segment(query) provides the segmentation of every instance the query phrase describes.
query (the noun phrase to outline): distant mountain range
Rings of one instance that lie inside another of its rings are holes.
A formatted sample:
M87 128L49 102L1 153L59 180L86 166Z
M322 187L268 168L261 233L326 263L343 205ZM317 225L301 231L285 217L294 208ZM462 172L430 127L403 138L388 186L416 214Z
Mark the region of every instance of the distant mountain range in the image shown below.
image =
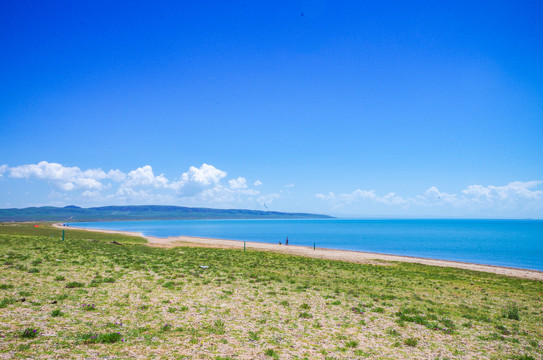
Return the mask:
M302 213L292 213L238 209L219 209L153 205L131 206L111 206L84 208L71 205L64 207L32 207L20 209L15 208L9 209L0 209L0 221L4 222L11 221L94 221L149 220L172 220L195 219L256 219L331 218L333 217L326 215Z

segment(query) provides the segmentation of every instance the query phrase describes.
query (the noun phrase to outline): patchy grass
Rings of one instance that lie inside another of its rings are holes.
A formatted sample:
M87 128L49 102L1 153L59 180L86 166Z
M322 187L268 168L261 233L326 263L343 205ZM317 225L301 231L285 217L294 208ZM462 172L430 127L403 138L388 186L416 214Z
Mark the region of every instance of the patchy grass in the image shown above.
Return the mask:
M519 306L515 303L513 302L509 302L503 309L502 314L504 318L515 320L520 320L519 310Z
M102 343L107 344L114 343L118 342L122 340L122 337L120 332L111 332L107 333L89 333L81 335L81 340L85 343Z
M38 336L40 332L39 329L31 328L27 328L22 332L20 336L21 338L32 339Z
M384 266L315 259L264 252L183 247L168 249L149 248L139 238L66 229L65 241L60 240L62 231L42 224L37 229L28 224L0 224L0 358L106 358L283 359L348 359L361 358L396 359L441 359L450 358L497 359L543 359L543 283L458 269L434 267L407 263L388 263Z

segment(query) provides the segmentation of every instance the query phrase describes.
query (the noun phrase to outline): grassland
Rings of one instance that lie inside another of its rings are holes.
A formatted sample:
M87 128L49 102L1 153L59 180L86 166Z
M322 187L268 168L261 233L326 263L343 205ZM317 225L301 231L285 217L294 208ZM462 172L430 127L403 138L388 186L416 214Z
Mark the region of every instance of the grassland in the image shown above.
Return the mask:
M42 224L38 229L29 224L1 224L0 232L0 358L115 359L365 359L543 359L543 282L449 268L434 267L409 263L388 263L383 265L355 264L265 252L185 247L170 249L149 248L141 238L66 229L66 239L61 241L61 231Z

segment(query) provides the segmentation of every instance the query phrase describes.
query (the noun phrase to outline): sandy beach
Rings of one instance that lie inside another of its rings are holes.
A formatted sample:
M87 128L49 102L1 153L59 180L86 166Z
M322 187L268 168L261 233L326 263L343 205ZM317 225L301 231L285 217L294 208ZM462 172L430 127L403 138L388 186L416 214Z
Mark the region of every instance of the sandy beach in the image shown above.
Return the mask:
M240 249L246 248L251 250L266 251L324 259L346 261L356 263L384 264L391 261L409 262L427 265L465 269L527 279L543 281L543 272L539 271L469 263L413 257L354 251L319 248L314 249L310 247L290 245L284 245L208 238L185 236L162 238L150 236L145 236L141 233L137 232L76 228L64 226L57 223L52 226L62 229L84 230L94 232L115 233L146 238L148 246L166 248L172 248L178 246L191 246L217 248Z

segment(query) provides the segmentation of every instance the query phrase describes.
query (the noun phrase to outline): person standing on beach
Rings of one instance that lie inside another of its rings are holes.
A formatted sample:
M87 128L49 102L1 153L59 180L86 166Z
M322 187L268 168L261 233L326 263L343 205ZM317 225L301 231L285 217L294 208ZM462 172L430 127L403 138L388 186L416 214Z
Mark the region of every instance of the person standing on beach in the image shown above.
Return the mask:
M288 245L288 241L289 241L287 236L285 243L285 245L289 246Z

